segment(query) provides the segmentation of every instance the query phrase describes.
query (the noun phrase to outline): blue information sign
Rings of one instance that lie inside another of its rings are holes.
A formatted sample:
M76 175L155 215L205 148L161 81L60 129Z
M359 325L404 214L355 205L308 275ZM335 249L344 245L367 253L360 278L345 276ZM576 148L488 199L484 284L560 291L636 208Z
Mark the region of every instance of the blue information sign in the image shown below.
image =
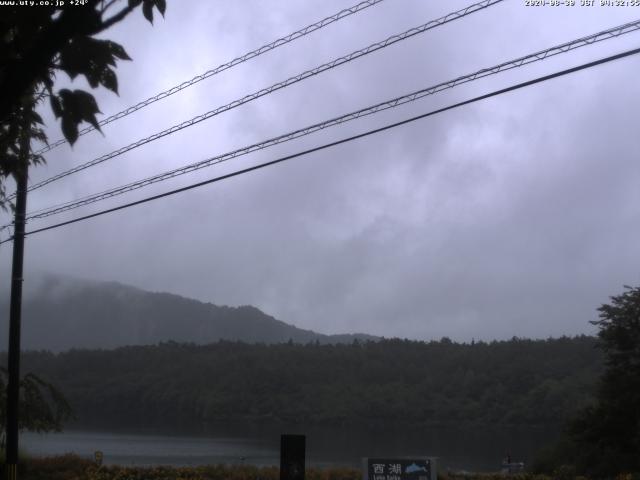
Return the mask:
M403 457L399 458L368 458L364 459L364 466L363 476L364 480L436 480L435 461L431 458L424 458Z

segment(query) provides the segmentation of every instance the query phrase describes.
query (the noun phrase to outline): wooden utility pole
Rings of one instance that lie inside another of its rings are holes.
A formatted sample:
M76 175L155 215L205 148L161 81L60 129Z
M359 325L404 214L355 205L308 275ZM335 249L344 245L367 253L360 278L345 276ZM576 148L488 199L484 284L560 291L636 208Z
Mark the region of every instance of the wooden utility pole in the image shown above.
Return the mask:
M16 206L14 224L12 269L10 304L9 338L8 355L8 375L6 419L6 453L7 475L8 480L17 480L20 382L20 342L23 272L25 222L27 193L28 166L30 155L30 126L26 118L26 111L23 110L24 119L20 142L20 162L15 173L15 177L17 185L16 196Z

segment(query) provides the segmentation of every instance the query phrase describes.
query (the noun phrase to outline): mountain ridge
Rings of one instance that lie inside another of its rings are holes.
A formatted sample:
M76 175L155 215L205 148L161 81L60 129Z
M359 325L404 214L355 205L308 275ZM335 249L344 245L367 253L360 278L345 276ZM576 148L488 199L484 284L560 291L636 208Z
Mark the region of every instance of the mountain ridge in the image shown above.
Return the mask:
M62 351L74 348L109 349L131 345L151 345L169 341L203 344L224 340L271 344L288 342L301 343L317 342L323 344L350 343L356 340L379 340L375 336L358 333L326 335L285 323L251 305L233 307L204 302L172 293L149 291L117 282L88 280L52 275L46 275L37 279L25 294L23 302L22 343L23 350L41 350ZM0 345L6 345L8 328L1 328L0 333ZM8 313L7 295L0 305Z

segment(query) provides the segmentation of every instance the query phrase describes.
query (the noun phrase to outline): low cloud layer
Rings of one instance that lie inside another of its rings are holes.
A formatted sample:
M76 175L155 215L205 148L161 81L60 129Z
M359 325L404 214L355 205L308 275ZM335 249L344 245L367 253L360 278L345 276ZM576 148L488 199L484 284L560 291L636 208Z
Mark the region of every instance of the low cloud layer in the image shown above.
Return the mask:
M597 307L627 284L640 284L637 247L640 243L639 138L634 114L640 91L633 79L640 59L633 57L422 120L388 132L303 157L290 162L128 210L30 237L27 242L27 279L41 271L117 281L228 305L251 304L286 322L325 333L354 332L425 339L447 336L460 340L591 333ZM608 9L604 7L532 8L511 0L315 77L30 194L29 206L39 208L98 191L220 153L634 19L634 8ZM121 42L135 60L119 66L121 96L98 92L101 111L110 114L348 5L339 1L255 2L224 4L189 2L189 9L169 2L166 18L149 27L139 14L104 35ZM32 181L47 177L331 59L464 6L464 2L423 2L416 0L391 0L208 80L122 120L82 138L74 148L62 147L49 154L48 165L32 171ZM639 33L635 33L460 87L397 109L251 155L82 210L28 225L35 228L289 154L528 79L635 47ZM6 279L10 264L9 246L0 247ZM59 138L58 125L48 129L51 140Z

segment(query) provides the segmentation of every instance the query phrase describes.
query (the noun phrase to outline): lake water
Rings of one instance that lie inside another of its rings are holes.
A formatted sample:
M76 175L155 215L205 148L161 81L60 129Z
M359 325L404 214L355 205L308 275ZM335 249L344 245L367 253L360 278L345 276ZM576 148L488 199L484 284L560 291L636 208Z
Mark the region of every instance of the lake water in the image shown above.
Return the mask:
M474 471L498 471L503 458L508 454L516 461L530 463L537 449L557 438L557 432L543 429L523 428L473 428L463 429L441 428L426 428L421 430L345 428L293 428L254 426L232 427L226 426L195 434L173 434L147 431L143 432L108 432L72 430L54 434L40 434L24 433L21 437L21 449L32 455L45 456L73 453L92 459L95 450L103 451L105 464L138 465L195 465L223 463L228 464L249 464L263 466L279 464L279 445L281 433L305 434L307 438L307 465L316 467L345 466L360 468L362 457L417 456L434 456L439 458L438 465L444 469Z

